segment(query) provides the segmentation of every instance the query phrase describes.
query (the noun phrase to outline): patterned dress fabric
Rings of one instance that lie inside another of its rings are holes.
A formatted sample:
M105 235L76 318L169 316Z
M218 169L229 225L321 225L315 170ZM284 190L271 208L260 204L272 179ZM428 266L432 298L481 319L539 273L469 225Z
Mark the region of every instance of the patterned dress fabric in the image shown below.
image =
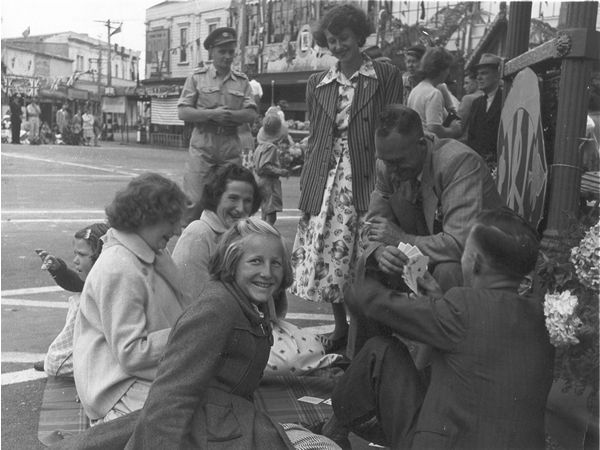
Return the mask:
M354 265L359 255L359 230L364 226L365 214L358 214L354 206L352 188L352 175L348 142L348 125L351 107L360 74L376 77L372 63L367 60L357 72L348 79L335 65L318 86L331 82L338 82L338 98L335 133L333 148L334 158L331 159L321 210L318 215L305 214L300 220L293 248L292 261L294 272L294 283L290 289L291 293L304 299L317 302L336 303L343 302L343 290L347 283L351 283L353 279Z

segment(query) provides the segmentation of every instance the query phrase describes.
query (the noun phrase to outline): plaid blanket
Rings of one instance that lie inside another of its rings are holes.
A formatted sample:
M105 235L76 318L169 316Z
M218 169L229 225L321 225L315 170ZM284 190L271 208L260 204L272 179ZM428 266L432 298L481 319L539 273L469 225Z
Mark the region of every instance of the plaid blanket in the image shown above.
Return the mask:
M309 403L300 399L317 402L321 400L330 399L334 383L332 378L312 376L278 376L263 380L259 388L255 393L254 401L258 408L264 411L278 423L296 423L306 426L310 426L326 420L332 413L331 406L325 403ZM48 377L43 397L38 428L38 438L42 444L49 446L56 443L69 436L85 431L89 426L89 422L78 399L73 378L63 377Z

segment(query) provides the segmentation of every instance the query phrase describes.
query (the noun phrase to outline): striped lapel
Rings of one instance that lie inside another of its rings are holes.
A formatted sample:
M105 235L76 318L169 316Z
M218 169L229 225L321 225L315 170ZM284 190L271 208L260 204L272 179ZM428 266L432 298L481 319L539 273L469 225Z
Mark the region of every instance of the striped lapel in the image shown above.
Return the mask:
M364 107L369 103L371 99L375 94L377 90L380 81L360 74L358 85L355 94L352 107L350 109L350 114L349 121L351 122L356 114Z
M338 84L335 82L331 82L323 86L317 87L315 90L315 100L319 105L326 113L332 121L335 121L335 117L337 106L338 88Z

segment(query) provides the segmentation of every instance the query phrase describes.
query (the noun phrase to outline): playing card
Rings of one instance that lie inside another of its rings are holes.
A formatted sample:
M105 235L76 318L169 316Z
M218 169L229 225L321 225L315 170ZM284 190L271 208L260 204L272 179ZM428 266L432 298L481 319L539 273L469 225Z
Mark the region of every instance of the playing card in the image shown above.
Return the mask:
M318 404L323 402L323 400L324 399L315 397L309 396L305 396L298 398L298 402L299 401L312 404Z
M417 247L406 243L400 243L398 247L407 257L409 259L404 268L403 278L406 284L413 292L418 294L418 286L417 279L423 276L427 268L429 258L423 255Z

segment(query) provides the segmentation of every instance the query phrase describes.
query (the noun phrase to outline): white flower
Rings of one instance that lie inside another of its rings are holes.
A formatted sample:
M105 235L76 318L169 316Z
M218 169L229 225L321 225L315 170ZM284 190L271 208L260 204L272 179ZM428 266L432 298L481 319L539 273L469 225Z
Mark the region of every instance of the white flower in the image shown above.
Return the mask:
M544 310L546 327L548 331L551 343L556 347L572 345L579 343L576 334L582 324L581 320L575 315L575 310L578 300L569 290L559 293L545 294Z
M580 282L585 286L596 291L600 289L600 222L588 230L578 246L571 249L571 253L570 262L574 265L577 276Z

